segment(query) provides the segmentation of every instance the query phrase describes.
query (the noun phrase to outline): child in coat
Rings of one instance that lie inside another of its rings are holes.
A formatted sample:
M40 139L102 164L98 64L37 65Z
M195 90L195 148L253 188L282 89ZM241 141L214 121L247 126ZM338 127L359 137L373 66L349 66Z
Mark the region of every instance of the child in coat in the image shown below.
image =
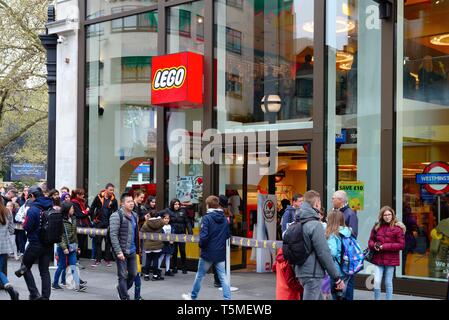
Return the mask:
M275 263L273 265L273 272L276 272L276 300L300 300L303 292L303 288L299 282L296 277L293 269L291 265L284 258L282 249L279 249L277 255Z

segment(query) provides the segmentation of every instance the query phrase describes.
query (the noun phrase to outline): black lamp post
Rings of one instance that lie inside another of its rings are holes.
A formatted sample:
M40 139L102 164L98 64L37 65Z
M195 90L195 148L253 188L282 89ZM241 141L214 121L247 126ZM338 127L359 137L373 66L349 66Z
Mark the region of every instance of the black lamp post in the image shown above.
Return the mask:
M57 60L57 41L58 37L56 34L48 35L48 29L46 29L46 33L39 36L42 44L47 51L47 79L49 99L48 118L48 143L47 166L47 185L49 189L55 188L55 160L56 156L55 152L56 142L56 72L57 68L56 64ZM55 21L55 9L53 5L48 6L48 22L52 22Z

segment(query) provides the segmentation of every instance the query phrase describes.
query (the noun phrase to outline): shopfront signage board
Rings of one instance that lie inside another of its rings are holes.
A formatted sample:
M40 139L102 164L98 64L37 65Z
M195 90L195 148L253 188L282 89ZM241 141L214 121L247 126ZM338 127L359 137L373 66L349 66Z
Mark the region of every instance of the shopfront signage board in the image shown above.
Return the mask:
M348 203L350 208L355 211L364 210L364 182L360 181L340 181L338 184L338 189L343 190L347 193L348 199Z
M430 164L425 167L422 174L416 174L416 184L422 184L426 190L432 194L441 195L449 192L449 164L441 161L437 161Z
M182 53L171 54L160 56L156 56L152 58L151 95L151 101L152 105L167 107L201 107L203 103L203 73L204 67L203 56L199 54L191 52L180 52Z

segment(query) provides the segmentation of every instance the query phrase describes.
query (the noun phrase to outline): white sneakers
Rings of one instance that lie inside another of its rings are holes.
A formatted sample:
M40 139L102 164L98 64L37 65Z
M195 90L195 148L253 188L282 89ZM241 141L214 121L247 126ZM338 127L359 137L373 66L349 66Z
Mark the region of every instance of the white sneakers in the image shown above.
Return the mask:
M183 294L182 295L182 299L185 300L192 300L191 295L186 293L185 293Z

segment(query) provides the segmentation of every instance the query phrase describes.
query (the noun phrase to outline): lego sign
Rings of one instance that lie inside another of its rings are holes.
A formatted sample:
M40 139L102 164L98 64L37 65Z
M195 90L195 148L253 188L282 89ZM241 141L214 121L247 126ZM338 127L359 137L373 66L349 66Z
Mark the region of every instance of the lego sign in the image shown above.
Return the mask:
M151 104L166 107L200 107L203 103L203 56L192 52L183 52L179 53L161 56L153 57L152 63Z

